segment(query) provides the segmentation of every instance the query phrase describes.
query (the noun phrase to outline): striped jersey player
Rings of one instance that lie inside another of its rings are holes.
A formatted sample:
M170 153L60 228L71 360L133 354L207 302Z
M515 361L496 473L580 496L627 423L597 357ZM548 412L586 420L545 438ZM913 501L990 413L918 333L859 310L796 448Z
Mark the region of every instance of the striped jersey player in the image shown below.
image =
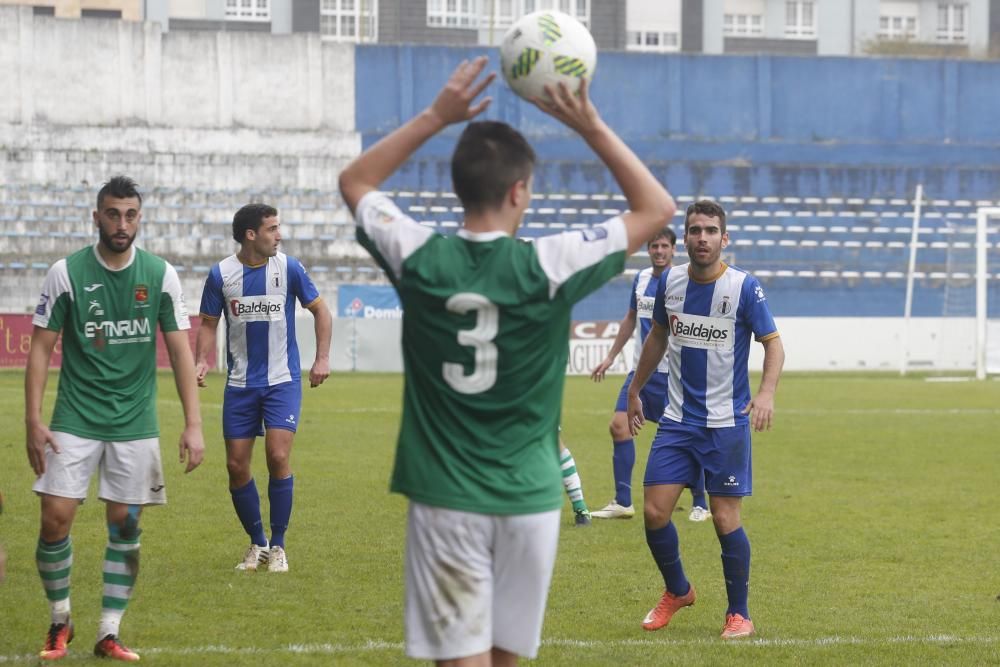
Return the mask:
M220 318L225 318L227 375L222 414L230 493L239 520L251 541L237 569L254 572L262 562L270 572L288 572L285 536L291 515L294 479L289 462L293 439L298 427L301 403L301 370L295 324L296 301L300 303L314 315L316 357L309 375L312 388L321 384L329 374L329 349L333 318L300 261L277 250L281 240L278 210L266 204L247 204L233 216L233 236L241 249L212 267L204 285L200 310L202 323L198 335L196 356L198 382L204 387ZM270 540L265 534L261 516L259 492L251 473L252 449L257 435L264 435L269 474Z
M755 631L748 609L750 545L740 518L742 498L752 493L750 431L770 428L774 406L774 395L784 358L783 347L761 285L751 274L723 263L720 254L728 242L724 209L712 200L698 200L686 209L684 241L691 263L671 268L659 281L653 312L654 324L645 342L629 393L629 417L635 431L643 420L639 391L666 351L669 365L668 402L651 448L644 477L646 542L663 577L665 589L658 604L641 623L646 630L657 630L667 625L676 611L695 602L695 590L683 573L676 530L670 518L681 490L704 471L706 489L710 496L712 518L720 541L728 601L722 639L746 637ZM751 395L748 373L749 346L754 338L764 346L763 375L756 396Z

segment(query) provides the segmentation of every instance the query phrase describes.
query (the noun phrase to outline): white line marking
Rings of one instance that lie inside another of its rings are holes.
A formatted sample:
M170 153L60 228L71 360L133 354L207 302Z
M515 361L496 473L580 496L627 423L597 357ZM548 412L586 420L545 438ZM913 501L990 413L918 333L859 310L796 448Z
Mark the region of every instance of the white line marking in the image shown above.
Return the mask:
M748 647L759 648L784 647L821 648L831 646L886 646L912 644L921 645L945 645L952 644L991 645L1000 644L1000 637L966 637L942 634L925 636L902 636L878 638L832 636L812 638L755 638L725 642L716 638L685 640L658 639L590 640L563 639L557 638L543 640L542 646L555 646L567 649L587 649L705 646ZM340 655L390 651L403 652L404 643L378 640L370 640L357 644L293 644L275 648L237 647L214 645L187 647L132 647L141 655L187 656L211 654L251 656L297 654ZM37 660L37 656L33 654L20 655L0 655L0 663Z

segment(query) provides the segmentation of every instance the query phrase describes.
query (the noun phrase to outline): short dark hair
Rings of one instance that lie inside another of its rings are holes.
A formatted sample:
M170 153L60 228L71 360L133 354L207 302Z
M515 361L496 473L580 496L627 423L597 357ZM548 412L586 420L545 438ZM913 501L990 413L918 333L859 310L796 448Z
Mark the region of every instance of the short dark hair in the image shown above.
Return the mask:
M245 240L246 232L250 230L257 231L261 226L266 218L277 216L278 212L274 207L261 203L253 203L245 205L238 210L234 216L232 227L233 238L237 243L241 243Z
M670 226L668 225L656 233L647 243L647 248L655 241L662 238L667 238L672 246L676 246L676 234Z
M101 209L104 197L109 196L122 199L135 197L139 200L140 208L142 204L142 197L138 190L138 185L129 177L122 175L118 175L113 177L103 184L97 195L96 201L97 209Z
M454 191L466 210L476 212L500 207L507 192L517 181L530 179L535 162L535 153L524 137L510 125L496 121L470 122L461 134L452 156L451 168Z
M690 217L695 214L701 214L710 217L717 217L720 222L720 233L726 233L726 214L722 206L712 200L706 199L701 199L689 205L686 210L685 221L685 234L688 228Z

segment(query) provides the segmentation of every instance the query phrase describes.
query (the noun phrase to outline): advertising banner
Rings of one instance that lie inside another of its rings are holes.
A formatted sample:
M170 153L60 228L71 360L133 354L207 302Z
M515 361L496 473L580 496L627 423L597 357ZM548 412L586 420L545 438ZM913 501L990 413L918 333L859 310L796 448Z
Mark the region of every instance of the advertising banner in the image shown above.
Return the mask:
M26 368L33 327L31 314L0 314L0 368L5 367ZM158 331L157 338L157 368L170 368L169 357L162 335ZM194 316L191 320L191 327L188 331L189 343L194 351L197 332L201 322L200 318ZM57 342L50 360L50 367L57 368L61 366L62 354L61 337ZM210 361L214 363L214 353Z

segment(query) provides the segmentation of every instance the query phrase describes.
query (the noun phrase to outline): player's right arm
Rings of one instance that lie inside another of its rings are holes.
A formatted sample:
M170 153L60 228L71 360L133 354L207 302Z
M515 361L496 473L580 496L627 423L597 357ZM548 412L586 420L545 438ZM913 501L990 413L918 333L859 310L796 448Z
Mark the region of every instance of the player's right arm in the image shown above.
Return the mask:
M208 360L216 348L217 332L219 318L201 314L201 321L196 340L196 365L195 363L197 385L202 388L207 386L206 377L211 365Z
M364 195L376 189L410 157L423 143L449 125L470 120L486 109L491 101L490 97L483 98L477 105L472 103L495 78L495 72L478 79L488 62L487 57L481 56L472 61L463 61L455 70L432 104L412 119L386 136L347 165L339 176L339 186L343 198L353 214Z
M210 270L204 285L199 309L201 324L196 338L195 353L195 374L198 387L207 387L206 380L207 373L211 367L209 360L216 349L216 340L218 325L223 313L224 304L223 283L220 264L215 264ZM222 360L216 360L221 366Z
M630 432L633 436L637 434L645 420L639 393L646 383L665 355L667 347L667 328L654 320L642 348L638 362L636 366L632 380L627 391L628 401L628 408L627 413Z
M33 330L25 376L25 406L26 446L29 462L36 475L42 475L45 471L45 450L47 444L58 455L59 449L49 429L42 420L41 407L47 379L49 360L59 336L59 331L47 329L36 325Z
M628 253L633 254L643 246L673 218L676 208L673 198L635 154L602 119L588 96L588 79L581 79L579 94L572 94L564 84L560 83L558 91L546 86L549 96L547 100L534 100L538 107L559 120L578 133L594 151L611 172L627 200L630 210L622 216L628 231Z
M611 348L606 357L591 373L591 379L596 382L600 382L604 379L606 372L613 364L618 355L634 332L637 316L637 310L630 308L625 317L621 320L619 330Z

